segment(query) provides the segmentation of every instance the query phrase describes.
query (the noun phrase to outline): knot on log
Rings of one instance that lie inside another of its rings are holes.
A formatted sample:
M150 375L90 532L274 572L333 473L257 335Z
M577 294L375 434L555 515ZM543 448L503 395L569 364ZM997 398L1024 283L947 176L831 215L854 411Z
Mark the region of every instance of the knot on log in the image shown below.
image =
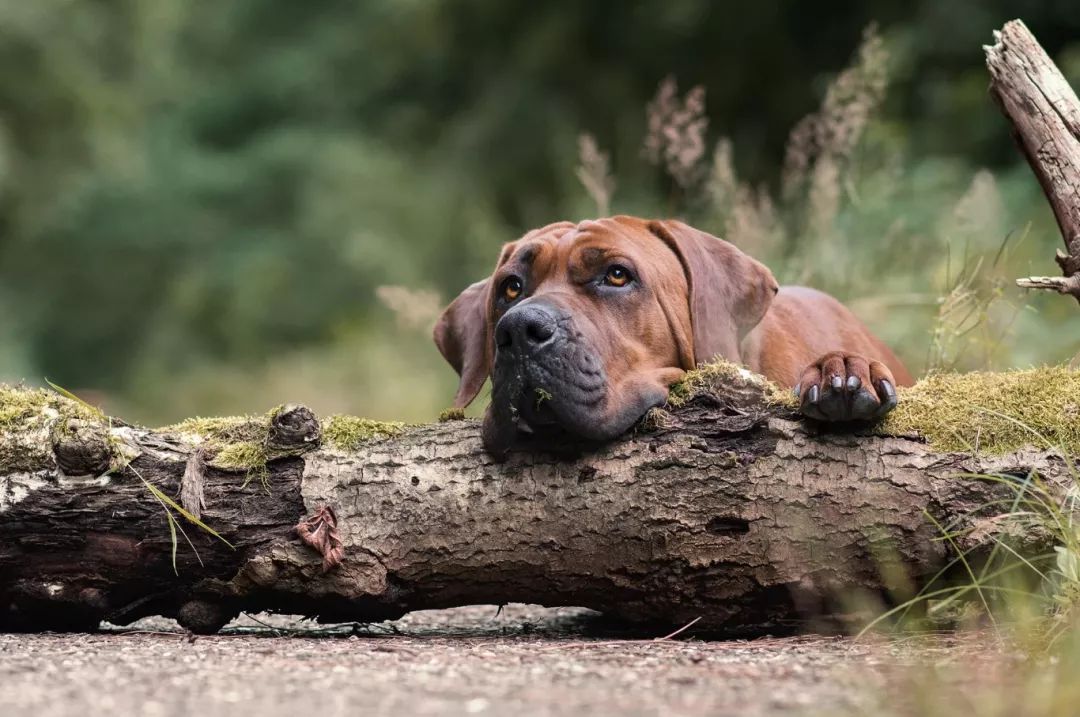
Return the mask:
M321 438L320 423L314 413L303 405L287 404L272 417L266 441L267 448L273 451L293 452L307 450L317 447Z
M1055 259L1065 276L1070 276L1080 275L1080 236L1075 236L1068 245L1072 254L1068 254L1058 249L1056 253Z
M72 476L95 475L102 474L109 469L112 457L105 428L99 423L73 418L59 421L51 433L51 446L58 465L64 474Z

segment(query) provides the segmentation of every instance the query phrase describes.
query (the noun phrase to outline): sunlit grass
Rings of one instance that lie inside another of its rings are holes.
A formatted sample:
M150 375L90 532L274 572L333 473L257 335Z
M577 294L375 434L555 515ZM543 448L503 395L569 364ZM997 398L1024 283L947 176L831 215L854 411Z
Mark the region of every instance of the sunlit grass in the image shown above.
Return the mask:
M858 634L859 639L874 635L887 640L947 625L971 645L983 645L966 664L923 663L908 671L895 689L903 696L889 714L938 716L962 712L978 717L1017 715L1055 717L1077 714L1080 684L1075 678L1080 667L1080 534L1076 521L1080 484L1080 472L1070 451L1034 428L1016 421L1034 444L1057 454L1065 467L1064 480L1049 481L1035 471L1023 476L957 474L956 480L990 481L1006 489L1007 497L974 508L971 514L944 525L926 513L952 556L918 593L869 621ZM992 547L987 555L981 549L961 547L965 534L993 519ZM1048 538L1053 550L1039 554L1026 554L1016 538L1036 532Z

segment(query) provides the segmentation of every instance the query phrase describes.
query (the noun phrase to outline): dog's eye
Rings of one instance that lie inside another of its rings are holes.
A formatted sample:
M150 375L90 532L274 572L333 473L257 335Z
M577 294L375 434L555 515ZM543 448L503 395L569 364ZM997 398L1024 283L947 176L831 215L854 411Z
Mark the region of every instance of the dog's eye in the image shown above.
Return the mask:
M617 265L613 265L607 271L604 280L605 284L616 287L621 287L625 286L632 280L632 276L629 270L624 267Z
M506 301L513 301L521 296L523 289L523 284L520 277L512 276L503 281L501 292L502 296Z

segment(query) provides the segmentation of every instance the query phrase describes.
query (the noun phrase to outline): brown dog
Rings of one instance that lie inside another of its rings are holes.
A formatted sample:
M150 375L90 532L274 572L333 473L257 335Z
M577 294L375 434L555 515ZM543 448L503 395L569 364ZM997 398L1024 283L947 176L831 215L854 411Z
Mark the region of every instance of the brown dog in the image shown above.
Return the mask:
M824 421L863 421L876 419L896 406L895 385L910 385L912 378L894 354L834 298L808 288L778 286L770 270L729 243L677 221L651 221L622 216L578 223L562 222L533 231L504 247L492 277L468 287L445 311L434 330L436 345L462 378L453 405L464 408L492 376L492 400L484 418L483 439L488 450L501 454L522 434L567 432L589 440L609 440L633 426L650 408L664 404L670 387L688 369L718 357L742 364L780 384L797 388L804 415Z

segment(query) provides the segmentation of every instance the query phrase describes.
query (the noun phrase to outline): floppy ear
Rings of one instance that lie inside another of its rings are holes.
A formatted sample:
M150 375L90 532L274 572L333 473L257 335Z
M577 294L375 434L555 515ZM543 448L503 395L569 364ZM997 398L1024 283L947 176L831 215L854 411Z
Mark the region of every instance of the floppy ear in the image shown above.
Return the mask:
M490 278L470 285L461 293L442 314L434 329L434 340L440 352L460 376L459 387L454 399L454 408L463 408L471 403L479 392L490 373L492 364L493 342L488 317Z
M649 221L649 230L668 244L680 259L687 277L695 362L700 364L719 356L734 362L741 362L739 346L742 339L764 316L778 290L778 285L770 270L729 243L678 221Z

